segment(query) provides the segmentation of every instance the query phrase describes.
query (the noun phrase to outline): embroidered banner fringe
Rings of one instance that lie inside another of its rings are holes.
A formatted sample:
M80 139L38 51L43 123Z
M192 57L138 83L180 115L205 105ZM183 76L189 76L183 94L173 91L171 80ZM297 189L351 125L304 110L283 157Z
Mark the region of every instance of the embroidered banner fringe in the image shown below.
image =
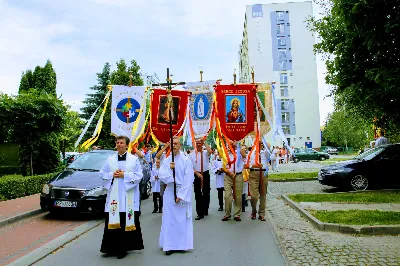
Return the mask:
M134 225L129 225L131 226L126 226L125 229L125 231L135 231L136 230L136 226Z
M108 229L120 229L121 228L120 224L108 224Z

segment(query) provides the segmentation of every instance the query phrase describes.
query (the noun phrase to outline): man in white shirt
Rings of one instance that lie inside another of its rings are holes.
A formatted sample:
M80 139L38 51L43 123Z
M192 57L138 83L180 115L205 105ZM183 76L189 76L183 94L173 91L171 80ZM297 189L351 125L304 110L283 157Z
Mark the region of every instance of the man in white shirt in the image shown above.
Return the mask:
M249 154L245 164L244 168L250 169L250 175L249 179L251 198L251 204L252 208L251 219L254 220L256 219L257 209L257 205L258 199L260 199L259 208L258 214L259 214L258 220L265 221L266 202L266 197L268 181L268 151L265 149L260 150L259 156L260 157L256 158L256 150L255 148Z
M196 208L197 216L194 220L200 220L207 216L210 202L210 191L211 189L210 184L209 161L209 156L211 155L212 151L211 147L201 139L197 139L196 144L195 151L191 152L189 156L192 162L194 171L194 188L196 204ZM206 150L203 150L203 144L206 148Z
M236 161L226 166L226 169L222 168L221 169L225 174L224 180L225 204L225 215L222 219L222 221L227 221L231 218L232 202L234 200L234 221L241 221L242 204L243 178L242 173L244 165L244 160L246 156L246 152L243 148L241 149L237 142L231 142L236 154ZM230 161L234 161L234 156L229 150L228 154Z
M160 159L156 158L155 159L155 164L152 169L150 181L152 186L153 197L154 209L152 213L156 213L157 211L162 214L163 200L163 199L160 193L161 191L161 182L158 176L159 175L160 163Z
M219 207L218 211L223 211L223 201L224 181L224 172L219 169L223 168L223 165L222 161L218 155L215 160L213 162L213 171L216 177L216 186L218 193Z

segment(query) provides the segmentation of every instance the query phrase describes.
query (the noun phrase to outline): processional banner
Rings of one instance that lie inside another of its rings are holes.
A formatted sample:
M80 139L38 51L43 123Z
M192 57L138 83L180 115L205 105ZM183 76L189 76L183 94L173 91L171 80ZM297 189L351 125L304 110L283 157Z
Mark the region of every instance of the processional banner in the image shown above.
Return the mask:
M172 98L173 103L171 109L171 117L169 114L169 110L167 98L167 94L165 89L154 89L151 96L151 131L153 135L159 142L166 143L170 140L170 121L172 121L172 132L173 136L180 135L183 131L183 127L186 117L186 110L190 93L188 91L175 89L176 90L171 90Z
M230 140L239 141L246 137L251 132L254 130L255 114L254 114L256 90L256 86L252 84L220 85L218 84L215 89L216 95L215 109L214 111L219 124L219 126L223 134Z
M146 97L147 88L144 86L136 86L112 85L112 98L111 121L111 133L116 136L124 135L130 138L131 142L133 142L141 135L141 130L144 126L146 121Z
M195 136L193 137L197 138L207 136L210 129L213 109L213 101L214 89L213 85L217 83L214 79L210 81L192 82L186 83L187 89L191 94L189 100L189 111L192 124L192 128Z

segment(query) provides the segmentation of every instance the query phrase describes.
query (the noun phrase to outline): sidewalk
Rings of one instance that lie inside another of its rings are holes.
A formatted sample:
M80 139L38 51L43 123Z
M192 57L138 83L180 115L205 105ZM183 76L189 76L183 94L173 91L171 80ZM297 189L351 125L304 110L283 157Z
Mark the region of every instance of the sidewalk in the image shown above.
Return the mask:
M396 203L383 203L363 204L345 203L341 203L319 202L300 202L299 204L302 208L306 209L319 210L333 211L340 210L355 210L353 209L362 210L376 210L387 211L400 212L400 204Z
M30 213L35 212L39 213L40 207L40 194L36 194L34 195L28 196L21 198L14 199L0 202L0 226L4 224L6 220L12 219L16 217Z

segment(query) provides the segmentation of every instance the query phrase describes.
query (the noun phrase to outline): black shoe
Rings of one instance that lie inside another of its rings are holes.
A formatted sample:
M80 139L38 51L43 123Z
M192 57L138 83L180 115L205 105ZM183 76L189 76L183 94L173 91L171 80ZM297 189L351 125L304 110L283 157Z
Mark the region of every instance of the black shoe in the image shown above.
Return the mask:
M162 213L162 210L160 208L159 213Z
M127 252L120 254L117 256L117 259L121 259L125 257L127 254Z
M165 254L166 255L168 256L172 254L174 252L170 251L166 251Z
M157 209L155 209L151 212L153 213L157 213Z
M219 211L223 211L223 208L221 207L217 210Z
M196 220L200 220L204 218L204 216L202 216L198 215L195 219Z
M207 216L208 216L208 210L207 213L206 211L204 215Z
M242 211L243 212L245 212L245 208L243 206Z

